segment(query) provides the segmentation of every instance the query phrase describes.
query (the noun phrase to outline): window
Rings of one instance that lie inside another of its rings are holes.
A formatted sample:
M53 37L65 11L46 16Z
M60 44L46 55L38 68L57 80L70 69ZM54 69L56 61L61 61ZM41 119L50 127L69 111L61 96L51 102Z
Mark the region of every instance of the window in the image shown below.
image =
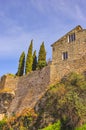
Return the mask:
M75 41L75 33L74 33L68 36L68 42L72 42Z
M68 58L68 52L63 52L62 55L62 60L67 60Z

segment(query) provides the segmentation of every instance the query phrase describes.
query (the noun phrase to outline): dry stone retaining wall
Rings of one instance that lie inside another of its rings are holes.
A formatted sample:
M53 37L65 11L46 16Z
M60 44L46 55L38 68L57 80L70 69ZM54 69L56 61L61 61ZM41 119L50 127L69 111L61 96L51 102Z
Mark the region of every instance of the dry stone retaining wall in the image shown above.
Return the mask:
M43 93L44 94L48 87L50 83L50 67L48 66L42 69L43 70L38 70L30 73L30 74L20 77L17 81L17 84L15 92L15 97L11 103L11 104L8 110L8 114L14 112L19 112L23 109L26 108L31 107L33 108L34 106L41 97ZM15 81L13 81L14 86L15 86L15 82L14 84Z

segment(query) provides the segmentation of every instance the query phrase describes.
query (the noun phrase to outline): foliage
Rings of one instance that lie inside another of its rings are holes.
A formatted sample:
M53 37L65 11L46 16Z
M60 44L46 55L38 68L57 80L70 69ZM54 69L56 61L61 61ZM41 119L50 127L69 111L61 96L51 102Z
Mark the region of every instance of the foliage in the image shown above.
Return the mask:
M58 122L53 124L54 125L49 125L49 126L41 130L60 130L61 128L61 122L59 120Z
M46 61L39 61L38 64L38 68L41 69L46 66Z
M7 76L15 77L15 75L11 73L8 73Z
M32 69L33 71L36 70L37 66L37 61L36 50L35 50L33 54L33 60Z
M41 128L48 125L51 121L52 118L52 122L57 122L58 119L60 119L61 123L61 130L74 130L76 126L86 123L86 81L85 76L81 74L72 73L62 79L60 82L50 87L50 88L45 94L42 99L38 102L37 107L37 111L39 114L37 121L35 125L36 128L39 128L36 126L39 126ZM47 121L48 119L48 123Z
M44 67L45 65L46 67L46 50L45 49L44 42L43 42L40 47L38 58L38 68L40 69Z
M16 129L17 130L17 129L22 130L26 130L30 128L31 123L35 120L37 116L34 111L35 110L31 109L27 108L28 109L25 109L20 113L14 115L8 119L7 123L6 123L1 127L5 129L3 130L10 130L8 129L12 130L10 129L14 130Z
M26 63L25 74L27 74L32 71L33 58L32 54L33 48L33 41L32 39L28 50L28 51L26 59Z
M24 70L25 60L25 53L23 51L20 57L19 62L18 71L16 75L18 76L22 76L24 74Z
M85 124L80 127L75 128L75 130L86 130L86 124Z
M59 120L58 122L53 124L54 125L49 125L49 126L43 129L40 130L61 130L61 122ZM74 130L86 130L86 124L85 124L80 127L75 128Z
M66 85L64 86L69 86L67 85L71 86L75 86L76 89L77 87L81 90L85 90L84 89L86 90L86 80L84 75L80 74L78 74L73 72L71 73L64 78L63 77L62 82Z
M0 121L0 130L5 130L3 129L6 124L6 118L4 118L4 119Z
M53 124L54 125L49 125L49 126L43 129L39 129L42 130L61 130L61 122L59 120L58 122ZM86 124L82 125L81 127L77 127L74 129L72 130L86 130Z

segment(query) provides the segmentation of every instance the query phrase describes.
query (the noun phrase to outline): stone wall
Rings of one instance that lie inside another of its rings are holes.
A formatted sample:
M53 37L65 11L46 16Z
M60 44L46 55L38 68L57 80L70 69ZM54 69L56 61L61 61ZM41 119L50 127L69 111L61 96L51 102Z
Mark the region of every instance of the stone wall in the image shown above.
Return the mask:
M1 77L0 85L0 89L6 89L7 88L9 90L15 90L17 85L18 81L19 78L14 76L12 76L8 74L9 75L3 75L5 76Z
M81 73L85 71L86 71L86 55L82 56L80 59L72 60L71 62L69 61L65 61L58 64L52 63L51 68L52 72L51 70L51 81L54 82L61 79L61 78L71 72Z
M30 73L30 74L20 77L17 81L17 84L15 92L15 97L12 101L10 106L8 110L8 114L11 113L15 112L19 112L23 109L26 108L31 107L33 108L34 106L41 97L46 91L50 83L50 67L48 66L42 69L43 70L38 70ZM15 80L11 82L14 84L15 86ZM9 85L9 81L8 79L8 83Z
M5 74L2 78L1 76L0 83L0 89L2 89L4 87L6 79L6 78Z
M54 81L58 79L58 80L62 78L65 75L72 71L79 72L84 72L82 71L86 70L86 57L85 59L86 55L86 29L82 29L82 27L80 26L78 26L72 30L65 35L53 44L52 45L52 58L51 73L51 81ZM70 42L69 41L68 39L70 34L75 34L75 40L74 40ZM63 53L66 52L67 52L68 56L68 58L64 60L63 57Z
M79 58L86 54L86 30L82 30L78 32L77 32L74 30L72 31L63 37L61 38L63 39L58 40L52 47L52 62L59 64L60 62L62 65L62 61L64 65L64 59L63 61L62 57L63 52L68 52L68 58L67 60L71 62L72 60L81 59ZM68 42L68 38L69 34L74 33L75 31L76 39L76 40L72 42Z

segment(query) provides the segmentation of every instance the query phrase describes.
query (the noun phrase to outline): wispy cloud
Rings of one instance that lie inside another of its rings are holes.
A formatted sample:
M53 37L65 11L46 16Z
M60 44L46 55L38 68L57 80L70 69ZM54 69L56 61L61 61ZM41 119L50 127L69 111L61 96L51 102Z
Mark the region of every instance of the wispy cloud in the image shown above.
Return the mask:
M45 34L45 31L38 30L40 31L30 32L31 33L23 32L23 31L17 35L7 36L0 37L0 47L1 45L0 52L0 59L3 58L10 57L8 58L15 57L19 57L19 56L23 50L24 51L27 53L27 50L29 46L31 39L33 39L34 45L34 51L36 48L38 54L38 52L40 47L40 43L41 45L42 41L45 41L45 45L48 53L50 46L51 42L48 42L50 38L49 39L49 35L47 31ZM12 31L12 33L16 34L17 33ZM48 58L49 56L51 54L48 54Z
M61 0L33 0L31 1L33 6L42 13L46 15L49 13L51 13L52 16L52 13L55 13L55 16L61 14L61 16L65 16L67 18L73 18L73 20L77 20L86 21L85 15L83 11L83 7L79 4L79 0L75 1L76 0L69 1L71 0L65 0L67 1ZM82 1L82 5L84 6L84 1Z

